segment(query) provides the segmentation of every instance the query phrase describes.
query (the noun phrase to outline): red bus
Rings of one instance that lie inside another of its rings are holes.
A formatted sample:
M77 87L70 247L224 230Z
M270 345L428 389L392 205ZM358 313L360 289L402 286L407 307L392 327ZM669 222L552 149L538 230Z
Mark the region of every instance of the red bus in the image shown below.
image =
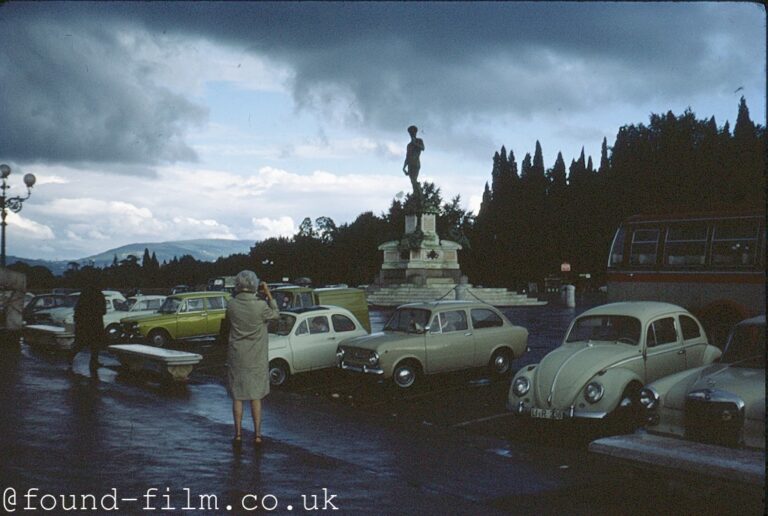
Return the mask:
M713 344L722 345L731 327L737 322L751 316L765 312L766 300L766 237L765 212L733 212L639 215L628 218L617 229L609 256L607 274L608 301L643 300L665 301L683 306L699 317Z

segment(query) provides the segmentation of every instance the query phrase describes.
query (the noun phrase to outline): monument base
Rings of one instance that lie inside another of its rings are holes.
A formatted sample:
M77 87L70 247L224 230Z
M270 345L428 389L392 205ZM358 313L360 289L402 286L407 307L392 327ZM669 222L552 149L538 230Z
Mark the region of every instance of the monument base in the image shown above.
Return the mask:
M418 214L406 216L404 237L400 240L387 242L378 247L384 252L384 259L378 280L379 285L411 284L421 287L431 280L441 280L456 284L462 276L458 261L458 252L462 247L458 243L440 239L436 231L436 213L426 212Z

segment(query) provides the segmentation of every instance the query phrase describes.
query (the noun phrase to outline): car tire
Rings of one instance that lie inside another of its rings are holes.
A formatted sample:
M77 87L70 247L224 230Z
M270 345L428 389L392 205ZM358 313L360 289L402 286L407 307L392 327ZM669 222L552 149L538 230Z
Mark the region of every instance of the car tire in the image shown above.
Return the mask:
M624 434L629 433L633 433L637 427L641 425L640 416L641 413L638 399L641 385L633 382L628 385L623 392L619 404L609 415L612 424L610 425L612 433ZM626 399L630 399L631 403L625 407L622 403Z
M513 359L513 353L507 348L500 348L493 353L488 365L491 375L495 377L503 377L509 374L511 370L511 363Z
M269 365L269 377L270 385L276 387L283 387L288 381L290 374L288 364L282 360L273 360Z
M167 332L163 330L153 330L149 332L147 339L150 345L155 347L164 348L170 343L171 339Z
M110 323L105 329L105 333L108 341L113 342L119 340L121 333L121 328L119 324L115 323Z
M420 369L416 362L412 360L405 360L405 361L398 363L394 369L392 378L394 383L398 388L405 389L411 388L416 382L420 373Z

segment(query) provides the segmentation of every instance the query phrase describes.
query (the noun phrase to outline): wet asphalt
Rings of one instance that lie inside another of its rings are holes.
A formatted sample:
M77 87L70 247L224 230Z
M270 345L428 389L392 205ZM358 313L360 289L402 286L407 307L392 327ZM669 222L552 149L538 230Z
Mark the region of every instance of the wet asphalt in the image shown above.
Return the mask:
M571 425L532 425L517 420L504 409L510 379L492 380L479 370L432 377L410 392L402 393L387 385L364 381L333 369L295 377L286 388L275 390L264 400L263 444L258 448L250 442L250 420L246 413L244 443L232 446L231 404L223 384L224 353L213 344L179 348L196 350L206 357L185 385L167 385L150 373L139 375L123 372L115 359L105 352L95 376L88 371L88 353L81 353L70 371L63 356L22 345L0 348L0 513L46 514L236 514L329 512L348 514L748 514L750 509L715 489L691 494L688 489L657 483L622 465L607 462L587 452L588 441L600 436L603 429ZM556 306L507 308L506 313L514 323L529 328L531 352L514 363L515 369L537 361L558 344L571 318L595 303L590 299L571 309ZM374 312L373 329L382 326L386 313Z

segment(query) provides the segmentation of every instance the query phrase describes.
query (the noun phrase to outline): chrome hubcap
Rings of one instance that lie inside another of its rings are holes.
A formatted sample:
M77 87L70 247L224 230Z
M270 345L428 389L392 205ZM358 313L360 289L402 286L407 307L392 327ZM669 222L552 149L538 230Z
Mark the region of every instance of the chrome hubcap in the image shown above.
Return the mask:
M406 367L398 369L396 373L395 378L398 385L405 387L410 386L414 381L415 377L415 373L409 368Z
M506 372L508 365L508 361L506 356L500 353L495 359L494 363L497 371L501 373Z
M278 385L282 384L285 379L285 372L281 368L277 367L270 368L270 380L273 385Z

